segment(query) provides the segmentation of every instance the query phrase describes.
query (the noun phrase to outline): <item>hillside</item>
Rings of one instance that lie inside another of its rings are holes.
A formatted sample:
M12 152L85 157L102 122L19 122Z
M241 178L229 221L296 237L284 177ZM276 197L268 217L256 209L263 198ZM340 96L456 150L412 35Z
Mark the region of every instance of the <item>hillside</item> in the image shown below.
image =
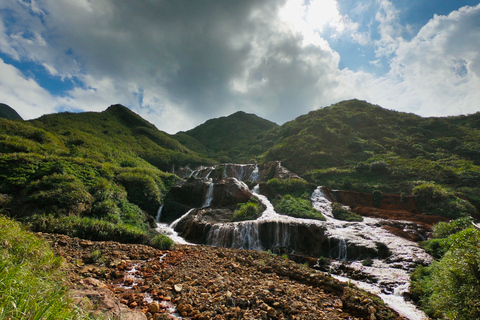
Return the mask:
M361 191L370 191L379 189L385 192L410 193L418 181L432 181L458 191L463 191L472 198L474 194L478 194L477 189L480 178L480 132L479 125L480 113L467 116L436 118L425 118L415 115L388 110L363 101L349 100L311 112L261 135L257 143L267 150L260 158L262 162L278 160L286 167L292 171L300 174L315 184L328 186L332 188Z
M264 151L260 145L256 142L259 135L277 126L276 124L252 114L248 114L244 112L237 112L229 116L209 120L203 124L198 126L191 130L177 133L174 137L183 144L191 149L208 155L217 159L221 162L227 162L246 163L255 158Z
M170 171L173 165L188 165L192 166L213 163L213 161L187 148L166 133L159 130L153 125L122 105L112 105L105 111L99 113L95 112L75 113L62 113L46 115L29 122L36 127L57 135L66 145L70 151L82 157L124 163L135 160L138 156L152 165L164 171Z
M21 117L14 109L7 105L6 104L0 103L0 118L2 118L12 120L23 120Z
M165 195L179 177L168 173L175 164L186 165L211 164L215 162L188 149L154 126L123 106L113 105L103 112L63 113L42 116L38 119L23 122L0 119L0 211L24 220L33 230L62 233L97 240L117 239L125 242L152 243L156 234L151 227L155 227L154 218Z

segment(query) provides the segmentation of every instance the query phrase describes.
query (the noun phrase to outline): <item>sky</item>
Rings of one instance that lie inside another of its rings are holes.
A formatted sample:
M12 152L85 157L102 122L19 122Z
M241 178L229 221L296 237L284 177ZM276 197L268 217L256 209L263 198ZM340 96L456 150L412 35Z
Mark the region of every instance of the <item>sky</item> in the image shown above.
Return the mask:
M34 119L46 114L61 112L103 111L113 104L121 103L170 134L191 129L209 119L228 115L241 110L281 124L314 110L348 99L357 98L390 109L425 116L446 116L480 112L480 0L237 0L1 0L0 5L0 101L12 107L25 119Z

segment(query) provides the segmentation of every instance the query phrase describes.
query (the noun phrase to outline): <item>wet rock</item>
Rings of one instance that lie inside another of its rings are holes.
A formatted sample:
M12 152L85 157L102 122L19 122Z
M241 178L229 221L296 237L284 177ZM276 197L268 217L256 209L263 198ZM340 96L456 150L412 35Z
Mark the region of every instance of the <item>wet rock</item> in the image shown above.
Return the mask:
M149 312L153 314L156 313L160 312L161 310L160 306L158 302L154 301L155 302L150 303L148 310Z

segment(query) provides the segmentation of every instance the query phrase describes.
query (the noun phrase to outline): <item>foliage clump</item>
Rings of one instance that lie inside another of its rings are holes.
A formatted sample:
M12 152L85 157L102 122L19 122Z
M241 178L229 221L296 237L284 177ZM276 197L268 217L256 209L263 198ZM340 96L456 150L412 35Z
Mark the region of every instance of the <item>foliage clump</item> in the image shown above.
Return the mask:
M442 216L454 219L469 216L475 213L476 209L466 200L460 199L446 189L434 183L425 183L415 187L413 190L413 194L415 197L416 203L420 210L425 214Z
M254 220L258 218L263 212L267 208L260 201L256 196L252 196L248 202L244 203L239 203L235 211L234 212L232 220L237 221Z
M159 234L155 236L152 241L152 246L159 249L164 250L168 250L172 248L174 244L173 240L171 239L167 236L163 234Z
M302 179L280 179L274 178L267 181L267 185L271 191L272 194L280 195L284 195L289 194L295 197L300 197L306 194L311 194L316 188L317 186Z
M332 206L332 213L334 218L339 220L350 221L363 221L363 217L361 215L357 214L346 208L338 203L334 203Z
M276 212L286 215L298 218L314 219L318 220L325 221L326 219L319 211L313 208L309 199L290 196L292 195L287 194L280 199L274 200L273 203Z
M427 267L418 267L411 277L411 292L414 298L431 317L445 319L456 319L463 320L480 318L480 236L480 231L471 227L451 235L443 239L443 255Z
M0 265L0 319L49 319L53 320L68 319L88 319L87 314L73 305L67 296L66 289L62 284L62 274L60 270L63 262L60 257L54 256L47 243L34 235L25 231L18 223L0 215Z

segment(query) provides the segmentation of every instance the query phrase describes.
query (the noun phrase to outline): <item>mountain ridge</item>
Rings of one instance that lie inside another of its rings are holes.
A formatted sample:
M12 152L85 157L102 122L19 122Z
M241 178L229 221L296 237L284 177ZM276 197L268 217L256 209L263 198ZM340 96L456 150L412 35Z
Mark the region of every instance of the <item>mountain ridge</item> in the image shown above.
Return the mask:
M10 120L23 120L21 116L15 110L9 106L3 103L0 103L0 118L4 118Z

